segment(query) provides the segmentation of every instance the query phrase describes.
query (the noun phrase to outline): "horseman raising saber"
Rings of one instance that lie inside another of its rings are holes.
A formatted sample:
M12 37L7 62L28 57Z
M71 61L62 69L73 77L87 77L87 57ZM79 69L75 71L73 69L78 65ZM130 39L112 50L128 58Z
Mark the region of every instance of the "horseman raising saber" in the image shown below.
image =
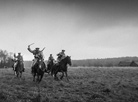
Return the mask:
M44 60L44 58L43 53L42 53L45 48L45 46L41 51L39 47L38 49L38 47L33 50L31 50L30 46L34 44L33 42L32 44L28 45L28 51L32 53L33 53L34 57L33 62L31 67L32 71L31 71L33 75L34 70L33 69L34 65L38 62L39 59Z

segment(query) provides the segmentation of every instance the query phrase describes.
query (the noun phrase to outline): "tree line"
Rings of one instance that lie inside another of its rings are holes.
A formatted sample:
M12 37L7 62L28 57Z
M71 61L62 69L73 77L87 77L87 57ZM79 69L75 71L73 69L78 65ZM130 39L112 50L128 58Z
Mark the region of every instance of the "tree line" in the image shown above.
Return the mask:
M117 58L110 58L96 59L91 59L77 60L72 60L72 66L76 67L78 66L82 66L86 67L84 66L91 67L89 66L101 67L105 67L103 66L108 67L118 66L119 62L124 61L133 61L138 62L138 57L119 57Z
M110 58L96 59L90 59L76 60L72 60L72 67L76 67L80 66L85 67L92 67L90 66L99 67L111 67L118 66L118 64L122 61L131 61L129 62L133 61L138 62L138 57L120 57L116 58ZM33 61L24 61L25 67L29 67L30 69L32 62ZM48 62L46 61L45 61L46 63Z
M72 60L72 67L76 67L80 66L85 67L92 67L90 66L99 67L111 67L118 66L119 62L124 61L131 61L129 62L133 61L138 62L138 57L120 57L116 58L110 58L96 59L90 59L76 60ZM24 61L25 67L29 67L30 69L32 61ZM46 63L48 62L46 61L45 61Z
M13 58L12 57L13 53L11 52L5 51L7 50L1 50L0 48L0 68L7 67L11 67L13 62L12 61Z
M76 60L72 60L72 66L75 67L79 66L88 67L94 66L97 67L105 67L103 66L108 67L118 66L119 62L122 61L133 61L138 62L138 57L134 56L136 57L125 57L111 58L95 59L90 59ZM1 50L0 48L0 68L7 67L11 67L13 63L12 58L13 60L13 53L11 52L5 51L7 50ZM24 61L25 67L30 67L32 62L33 61Z

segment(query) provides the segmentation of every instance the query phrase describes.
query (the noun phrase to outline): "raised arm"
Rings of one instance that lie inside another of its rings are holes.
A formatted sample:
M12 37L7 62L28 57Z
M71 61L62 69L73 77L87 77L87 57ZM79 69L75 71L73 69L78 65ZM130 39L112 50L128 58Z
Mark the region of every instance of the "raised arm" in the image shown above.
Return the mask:
M29 52L34 53L34 51L32 49L31 51L30 44L27 49L28 49Z
M17 58L16 54L14 52L14 58Z

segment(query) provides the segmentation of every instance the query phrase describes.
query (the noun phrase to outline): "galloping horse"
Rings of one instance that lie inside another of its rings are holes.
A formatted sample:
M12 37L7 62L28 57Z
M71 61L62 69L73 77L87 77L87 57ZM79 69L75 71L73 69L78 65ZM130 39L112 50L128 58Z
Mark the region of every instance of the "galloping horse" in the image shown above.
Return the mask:
M36 80L38 83L41 82L42 79L46 68L46 66L43 60L42 59L38 59L36 63L33 67L33 81L35 81L35 77L37 74L37 80Z
M22 64L24 63L18 60L17 61L17 65L13 67L15 67L15 69L14 70L17 77L21 78L22 76L23 69L23 65Z
M66 56L65 58L61 60L58 64L54 64L51 71L51 75L54 75L54 78L57 79L58 79L57 74L59 72L63 73L61 74L63 75L59 78L62 79L64 76L64 72L66 75L67 81L68 79L67 69L67 65L68 63L71 67L72 62L71 64L71 57L70 56Z

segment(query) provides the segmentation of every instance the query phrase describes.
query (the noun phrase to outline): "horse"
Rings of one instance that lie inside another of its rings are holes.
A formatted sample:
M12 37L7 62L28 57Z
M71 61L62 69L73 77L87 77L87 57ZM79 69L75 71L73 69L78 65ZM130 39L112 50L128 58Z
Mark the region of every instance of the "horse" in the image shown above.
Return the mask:
M64 72L68 81L69 81L67 71L67 67L68 69L67 65L69 64L71 66L72 65L71 61L71 57L70 56L66 56L65 58L61 60L58 64L54 64L51 71L51 75L55 76L54 77L54 79L58 79L57 74L59 72L63 73L61 74L63 75L59 78L62 80L64 76Z
M14 64L15 69L14 67L15 75L20 78L22 77L23 68L23 65L22 64L24 63L19 60L18 59L16 63L17 63L16 67Z
M43 77L46 67L45 63L44 63L43 59L38 59L36 63L32 68L33 70L32 75L33 73L33 81L35 81L35 75L36 77L37 75L37 80L36 80L39 84L40 83Z
M54 60L52 60L47 63L47 68L45 72L47 72L49 74L51 71L54 64L54 61L53 63Z

